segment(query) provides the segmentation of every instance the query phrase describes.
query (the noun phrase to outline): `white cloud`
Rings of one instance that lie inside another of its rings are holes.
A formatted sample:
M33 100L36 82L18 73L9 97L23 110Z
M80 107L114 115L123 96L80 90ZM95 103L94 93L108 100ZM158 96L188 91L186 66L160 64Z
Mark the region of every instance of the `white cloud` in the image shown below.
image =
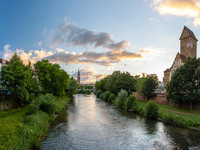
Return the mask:
M199 26L200 24L200 1L198 0L154 0L153 2L153 6L160 14L164 15L168 14L170 15L183 16L187 18L191 18L193 19L193 23L195 26Z

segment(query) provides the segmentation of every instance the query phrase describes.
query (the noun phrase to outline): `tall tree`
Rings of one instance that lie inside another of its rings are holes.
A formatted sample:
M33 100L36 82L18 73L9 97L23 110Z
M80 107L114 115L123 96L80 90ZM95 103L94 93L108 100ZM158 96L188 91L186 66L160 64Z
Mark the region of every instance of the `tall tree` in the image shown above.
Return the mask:
M10 60L9 65L5 66L3 66L1 73L1 81L3 86L7 89L11 91L11 95L13 102L14 105L19 105L23 103L27 103L30 99L30 94L34 94L33 88L37 88L34 80L35 80L32 75L33 75L33 73L30 67L30 65L24 65L23 62L17 54L15 53Z
M158 86L158 82L155 77L151 76L149 76L145 78L141 81L142 86L141 84L141 89L140 89L142 94L146 97L147 97L148 100L153 97L157 95L156 94L155 91Z
M74 97L72 96L75 95L77 93L78 85L77 81L72 77L71 76L70 80L68 92L68 94L70 97Z
M195 58L191 59L190 57L185 63L185 64L176 70L167 86L167 97L169 101L170 99L175 103L180 105L178 106L182 106L183 104L190 105L191 109L194 109L195 105L199 103L200 101L200 68L199 70L200 64L200 60Z
M63 70L62 70L58 64L52 64L47 60L41 60L43 61L38 61L34 66L40 83L41 89L43 93L53 93L54 96L63 96L66 94L66 90L69 88L69 84L70 80L69 75Z

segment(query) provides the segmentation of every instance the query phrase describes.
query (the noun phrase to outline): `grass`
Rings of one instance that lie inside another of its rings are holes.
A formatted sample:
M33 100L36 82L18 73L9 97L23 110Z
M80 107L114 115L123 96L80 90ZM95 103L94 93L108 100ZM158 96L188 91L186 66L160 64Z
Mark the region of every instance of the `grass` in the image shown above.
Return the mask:
M179 108L175 106L171 106L160 104L158 104L159 108L158 115L159 119L166 123L172 124L180 126L192 128L196 128L200 129L200 111L196 110L192 110L181 108ZM137 102L140 112L138 113L143 114L144 110L144 105L145 107L146 103L145 101L137 100Z
M28 115L27 116L28 109L29 111L29 106L24 106L26 107L9 110L1 111L0 114L0 150L22 150L35 149L39 149L41 140L46 136L48 129L49 125L54 119L53 115L50 115L44 112L40 111L38 111L32 114ZM64 98L58 98L57 101L60 106L64 109L66 105L70 102L70 99L66 97L62 97Z

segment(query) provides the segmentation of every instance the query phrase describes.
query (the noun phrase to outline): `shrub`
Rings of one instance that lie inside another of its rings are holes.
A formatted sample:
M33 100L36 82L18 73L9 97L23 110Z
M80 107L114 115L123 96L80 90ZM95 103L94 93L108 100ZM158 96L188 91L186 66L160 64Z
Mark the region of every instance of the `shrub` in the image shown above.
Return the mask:
M101 90L97 90L96 92L95 90L95 95L99 98L101 97L99 96L103 93L102 92Z
M108 102L109 96L112 94L108 91L107 90L104 94L103 100L107 102Z
M159 107L158 107L157 103L153 101L149 101L145 106L144 111L145 116L147 116L149 118L157 118L158 114Z
M111 103L113 103L115 101L116 97L114 94L110 94L109 99L108 97L108 102Z
M132 95L130 95L127 99L125 103L125 108L127 109L131 109L134 101L136 100L136 97Z
M105 93L101 93L99 98L103 100L105 96Z
M84 94L91 94L91 91L86 89L83 89L81 93Z
M124 105L125 100L126 101L128 94L126 90L121 90L118 94L118 96L116 100L116 102L117 106L122 108Z
M52 114L57 112L61 110L62 109L60 105L59 106L56 100L56 96L55 98L52 94L44 94L46 95L42 95L37 98L37 99L32 102L30 106L30 110L29 113L33 113L37 110L43 110L41 111L45 112L49 114Z

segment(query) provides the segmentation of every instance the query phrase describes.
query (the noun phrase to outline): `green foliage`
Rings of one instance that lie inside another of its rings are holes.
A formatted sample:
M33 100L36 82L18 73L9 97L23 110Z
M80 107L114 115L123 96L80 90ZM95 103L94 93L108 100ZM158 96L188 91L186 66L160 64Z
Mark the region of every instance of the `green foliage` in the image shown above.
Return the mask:
M199 103L200 101L200 91L199 93L200 87L200 67L199 69L200 64L200 60L195 58L193 59L189 58L185 64L176 70L167 86L167 97L169 101L170 99L175 103L180 105L178 106L182 106L183 104L192 106L191 107L191 109L194 109L195 105Z
M121 89L126 90L130 95L131 93L131 92L136 90L137 82L137 80L127 72L126 73L124 72L116 71L112 73L113 74L102 79L98 82L96 82L95 87L96 90L101 90L102 92L109 91L114 94L117 95L120 91Z
M70 81L69 75L63 70L62 70L58 64L52 64L47 61L49 60L41 60L43 61L38 61L34 66L37 73L41 88L43 93L53 93L54 96L62 96L66 95L66 91L68 90Z
M108 102L109 96L112 94L108 91L106 91L103 95L102 100L106 101L107 102Z
M137 90L138 92L146 97L147 97L148 100L153 97L157 95L156 94L155 91L158 86L158 82L157 77L153 76L146 76L148 77L143 78L145 77L139 79L138 82L138 86Z
M37 99L32 102L30 110L31 111L35 110L36 111L40 110L49 114L53 114L60 111L62 108L57 104L56 97L55 97L51 94L44 94L46 95L42 95L37 98Z
M132 95L128 95L130 96L126 99L125 106L126 109L131 109L133 105L133 103L136 99L136 97Z
M101 97L99 96L103 93L102 92L101 90L97 90L96 92L95 90L95 95L99 98Z
M35 113L28 113L30 109L30 108L29 104L28 106L10 110L4 111L0 111L0 149L3 150L22 150L39 149L41 141L44 139L47 133L49 126L49 124L54 120L53 115L49 115L46 113L40 110L35 110ZM70 102L69 98L64 97L57 99L58 106L59 104L63 108Z
M138 112L139 111L138 106L138 102L136 101L134 101L131 109L133 112Z
M116 103L118 107L122 108L123 107L128 95L128 94L126 90L122 90L118 93L118 97L116 99Z
M116 96L114 94L110 94L109 99L108 97L108 102L111 103L112 103L116 100Z
M93 89L93 86L86 86L83 88L88 89Z
M2 85L7 89L11 90L11 94L13 105L17 105L19 106L21 104L27 103L33 99L37 94L39 89L37 84L35 78L33 78L33 74L30 63L29 65L24 65L22 61L19 56L15 53L10 60L10 64L2 67L2 71L0 73Z
M158 112L159 108L157 103L153 101L149 101L145 106L144 111L145 116L149 117L147 118L153 118L151 119L156 118L157 118L158 114Z
M74 96L77 92L78 86L77 81L73 79L73 78L72 76L69 83L69 87L68 92L67 94L71 97L73 97L73 94Z
M83 89L78 92L81 94L91 94L91 91L87 89Z

